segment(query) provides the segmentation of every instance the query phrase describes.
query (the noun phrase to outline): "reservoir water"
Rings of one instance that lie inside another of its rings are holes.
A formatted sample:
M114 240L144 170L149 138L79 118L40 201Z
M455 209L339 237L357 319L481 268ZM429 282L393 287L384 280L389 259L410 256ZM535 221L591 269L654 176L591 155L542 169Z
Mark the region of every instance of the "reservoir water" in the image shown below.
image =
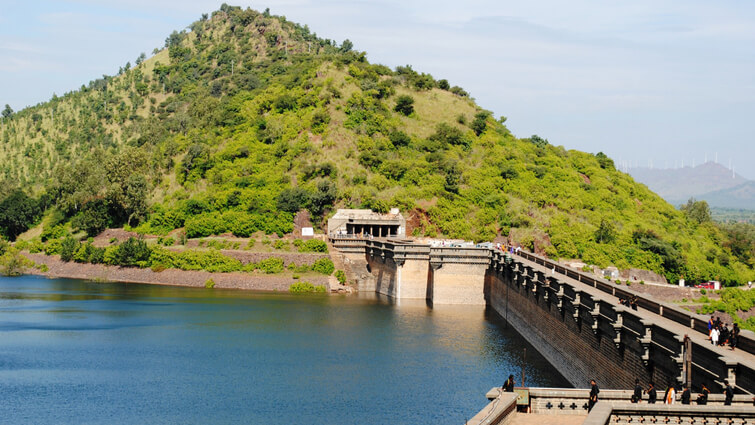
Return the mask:
M27 276L0 279L0 417L2 423L66 423L85 424L140 423L213 424L218 423L289 424L462 424L486 404L484 394L492 387L501 385L510 372L519 381L524 364L528 386L569 386L566 380L512 329L492 313L476 307L427 307L424 302L396 304L372 295L347 296L297 295L54 279Z

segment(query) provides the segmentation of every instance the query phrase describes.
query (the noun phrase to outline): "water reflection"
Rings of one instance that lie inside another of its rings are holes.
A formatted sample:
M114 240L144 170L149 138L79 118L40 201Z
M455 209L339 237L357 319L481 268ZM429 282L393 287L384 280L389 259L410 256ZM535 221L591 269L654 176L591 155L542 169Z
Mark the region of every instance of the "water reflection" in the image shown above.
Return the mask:
M529 385L563 386L567 383L511 329L506 329L496 316L478 307L452 306L429 307L423 302L392 302L365 293L358 296L300 296L242 291L91 282L24 277L0 280L0 392L0 414L4 423L101 423L126 422L213 423L289 423L293 414L298 423L327 424L352 423L462 423L485 404L484 393L510 373L519 374L522 348L527 347L527 373Z

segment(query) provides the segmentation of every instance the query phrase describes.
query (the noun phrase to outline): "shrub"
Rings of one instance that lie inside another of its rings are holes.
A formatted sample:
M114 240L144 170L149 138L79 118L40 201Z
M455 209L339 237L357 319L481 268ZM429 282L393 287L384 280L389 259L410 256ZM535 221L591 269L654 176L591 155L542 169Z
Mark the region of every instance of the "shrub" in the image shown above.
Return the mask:
M110 265L117 265L117 260L118 246L116 245L105 248L103 256L103 263Z
M321 258L314 262L312 266L312 270L316 272L328 275L332 274L334 270L334 265L332 261L328 258Z
M700 291L701 295L706 295L707 293L706 289L701 289Z
M328 252L327 243L323 241L316 239L310 239L300 244L299 248L299 252L313 252L326 253Z
M283 239L279 239L274 242L273 247L278 250L282 250L287 251L290 249L289 244L289 242Z
M128 240L120 244L116 253L115 260L118 265L129 267L139 265L140 262L148 261L151 255L151 251L143 239L131 237Z
M346 276L343 270L338 270L335 272L335 276L341 285L345 284L346 280Z
M289 288L289 292L294 293L326 293L326 288L322 285L314 285L309 282L305 281L303 282L299 282L292 284Z
M45 227L41 235L41 240L44 242L48 240L54 239L58 239L66 235L66 229L61 225L56 225L50 228Z
M397 102L394 108L395 111L407 116L411 115L414 111L413 107L414 99L410 96L406 95L402 95L397 98Z
M69 236L62 240L60 251L61 260L65 262L69 262L74 259L74 255L75 255L79 247L79 242L71 236Z
M303 281L305 282L299 282L292 284L289 288L289 292L294 293L305 293L314 292L314 285L313 285L309 282Z
M214 288L216 284L213 279L209 278L204 284L205 288L210 289Z
M267 274L272 274L281 273L284 269L284 264L283 260L279 258L272 257L270 258L264 259L257 263L256 267L262 271Z
M28 267L33 267L34 263L23 255L21 255L19 250L15 248L8 248L0 258L0 274L7 276L18 276L24 273Z
M175 242L174 238L170 237L159 237L158 240L158 244L165 246L171 246L175 244Z
M35 239L35 240L30 241L27 247L28 251L31 253L38 253L43 251L45 247L45 246L39 239Z
M204 251L192 250L188 250L176 253L165 250L159 255L162 257L153 256L152 261L158 260L162 262L171 264L171 267L178 268L184 270L204 270L210 272L220 272L225 273L239 271L243 268L240 261L225 255L216 250Z
M74 255L73 260L78 263L88 263L91 255L94 248L91 243L86 243L84 244L80 244L78 249Z

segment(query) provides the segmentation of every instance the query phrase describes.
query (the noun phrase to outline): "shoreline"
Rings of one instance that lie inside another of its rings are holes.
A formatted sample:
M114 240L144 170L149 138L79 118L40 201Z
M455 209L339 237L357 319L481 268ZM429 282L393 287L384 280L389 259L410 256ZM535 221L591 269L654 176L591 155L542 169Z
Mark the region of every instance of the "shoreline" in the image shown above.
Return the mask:
M32 254L26 252L22 254L39 265L43 264L48 267L48 271L43 272L36 268L27 269L24 273L52 278L63 278L126 283L148 284L170 286L200 287L204 288L206 280L211 279L215 282L215 288L222 289L237 289L272 292L288 292L289 286L298 282L306 281L316 285L324 285L328 294L334 286L331 281L336 278L332 276L304 276L297 280L289 276L239 273L226 273L172 269L156 272L148 268L144 269L133 267L112 266L108 265L68 262L64 262L57 256L48 256L42 253Z

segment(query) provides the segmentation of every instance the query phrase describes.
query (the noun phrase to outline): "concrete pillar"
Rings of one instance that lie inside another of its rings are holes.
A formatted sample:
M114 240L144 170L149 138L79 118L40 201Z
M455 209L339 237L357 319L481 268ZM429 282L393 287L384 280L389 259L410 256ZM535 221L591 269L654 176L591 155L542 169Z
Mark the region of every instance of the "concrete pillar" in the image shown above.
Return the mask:
M487 268L487 264L475 264L443 263L442 266L433 272L432 293L432 300L433 304L459 304L476 305L485 306L484 290L485 272Z

